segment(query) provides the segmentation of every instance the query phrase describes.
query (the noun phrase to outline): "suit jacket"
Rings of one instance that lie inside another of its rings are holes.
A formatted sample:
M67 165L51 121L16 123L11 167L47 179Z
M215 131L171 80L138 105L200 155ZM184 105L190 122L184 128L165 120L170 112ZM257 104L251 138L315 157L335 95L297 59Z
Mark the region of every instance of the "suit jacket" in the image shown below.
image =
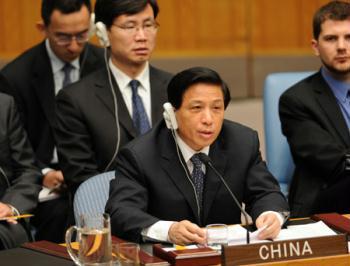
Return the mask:
M58 154L61 168L68 184L74 191L80 183L92 176L105 171L108 164L114 156L118 139L115 111L115 107L106 69L103 68L77 83L67 87L59 92L57 99L57 127L56 131ZM162 104L167 101L166 91L167 85L171 77L170 74L150 66L150 73L151 95L151 110L153 124L161 119L163 110ZM113 78L113 88L116 93L120 131L119 148L128 142L137 136L137 133L122 96L116 83ZM111 169L114 169L114 160Z
M51 65L44 42L42 42L22 54L3 68L0 73L7 81L9 86L1 89L1 91L14 96L30 141L37 158L40 162L42 167L46 167L51 161L55 144L52 130L55 116L55 92L53 76ZM87 44L80 58L81 62L81 78L104 65L103 54L103 49Z
M110 194L105 210L111 215L112 234L133 241L141 241L140 233L142 229L146 228L160 220L177 221L187 219L201 226L213 223L223 223L227 224L240 223L241 212L220 180L211 169L207 166L203 196L203 208L199 216L193 188L187 177L178 157L174 140L170 132L162 121L146 135L136 139L127 145L119 152L116 169L118 173L115 180L111 181ZM288 210L288 205L280 190L278 183L268 171L259 151L259 142L256 132L242 125L225 120L220 134L217 139L210 147L209 156L212 160L214 166L225 179L228 185L240 202L245 202L247 210L254 220L263 212L268 210L279 211Z
M349 211L350 203L350 177L345 171L345 154L349 154L350 150L350 136L348 128L336 99L327 83L323 78L320 71L298 83L286 91L280 98L279 109L283 134L287 137L296 167L290 188L289 198L289 202L291 206L291 214L294 216L307 216L313 213L320 212Z
M0 202L12 205L21 213L31 211L35 208L37 204L38 194L41 188L40 181L41 174L34 161L34 156L25 132L22 126L13 98L5 94L0 93L0 166L2 170L0 174Z

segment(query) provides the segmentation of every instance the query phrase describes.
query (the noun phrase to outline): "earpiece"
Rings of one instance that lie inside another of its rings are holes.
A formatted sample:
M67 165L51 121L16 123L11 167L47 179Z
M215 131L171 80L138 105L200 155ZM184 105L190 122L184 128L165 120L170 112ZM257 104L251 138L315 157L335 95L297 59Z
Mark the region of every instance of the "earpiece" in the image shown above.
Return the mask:
M96 31L95 20L95 14L93 13L91 13L90 18L90 22L89 26L88 35L89 41L93 36L93 34L94 36Z
M108 39L107 29L104 23L100 21L95 24L95 30L96 34L99 39L101 45L105 47L106 47L110 46L109 37Z
M168 102L166 103L164 103L163 106L164 109L163 116L166 123L167 128L174 130L175 130L179 127L178 126L174 110L173 106Z

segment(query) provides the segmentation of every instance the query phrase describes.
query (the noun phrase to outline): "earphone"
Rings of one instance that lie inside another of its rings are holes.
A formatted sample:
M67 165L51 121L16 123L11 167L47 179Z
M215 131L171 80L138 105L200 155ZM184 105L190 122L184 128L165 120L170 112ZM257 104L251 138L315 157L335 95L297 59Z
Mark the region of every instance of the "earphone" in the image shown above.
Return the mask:
M100 44L104 47L109 47L110 45L109 37L108 36L107 29L104 23L100 21L93 25L95 25L95 32L99 40Z
M163 104L164 111L163 113L163 117L166 123L167 128L170 129L174 130L178 129L178 126L174 110L173 106L168 102L167 102Z
M120 128L119 121L118 106L118 102L114 86L113 85L112 77L108 62L108 49L106 48L110 46L109 37L108 39L107 29L104 23L100 21L95 24L95 13L91 13L90 28L89 34L96 34L98 38L100 43L104 48L104 60L111 92L112 94L114 105L114 109L115 121L117 129L117 142L114 150L113 155L104 170L105 172L108 171L115 159L119 150L120 142Z
M103 22L99 21L95 23L95 14L93 13L91 13L90 20L89 33L88 31L89 38L96 34L100 43L103 47L109 47L110 45L106 26Z
M182 153L179 147L176 130L178 129L178 125L175 114L174 109L174 107L168 102L167 102L163 104L164 113L163 111L163 117L165 121L167 128L171 130L171 133L175 143L177 155L180 163L185 172L185 174L187 178L191 185L192 185L196 200L198 215L198 216L201 221L201 208L199 202L198 196L196 191L195 186L191 178L190 177L191 175L182 155Z

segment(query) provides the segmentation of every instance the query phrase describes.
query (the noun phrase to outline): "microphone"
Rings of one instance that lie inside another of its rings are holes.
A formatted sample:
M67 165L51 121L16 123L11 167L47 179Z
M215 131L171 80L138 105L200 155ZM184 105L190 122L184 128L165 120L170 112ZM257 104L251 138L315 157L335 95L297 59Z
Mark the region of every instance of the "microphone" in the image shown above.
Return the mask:
M206 154L202 153L198 153L199 157L199 158L203 163L211 168L219 178L224 185L227 190L234 201L236 205L237 205L244 217L246 227L248 227L248 215L239 202L231 190L222 176L216 169L213 165L211 159ZM248 228L246 228L247 230L246 239L246 243L249 244L250 242L250 237L249 233Z

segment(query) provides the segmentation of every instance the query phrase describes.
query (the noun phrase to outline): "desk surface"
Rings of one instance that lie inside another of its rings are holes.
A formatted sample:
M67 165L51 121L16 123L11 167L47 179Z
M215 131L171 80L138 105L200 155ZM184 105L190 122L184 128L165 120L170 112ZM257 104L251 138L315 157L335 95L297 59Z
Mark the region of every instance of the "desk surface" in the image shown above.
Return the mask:
M32 265L49 266L72 266L75 264L70 260L38 252L24 248L16 248L14 249L0 251L0 265L15 265L13 266L21 265L26 265L30 266Z

